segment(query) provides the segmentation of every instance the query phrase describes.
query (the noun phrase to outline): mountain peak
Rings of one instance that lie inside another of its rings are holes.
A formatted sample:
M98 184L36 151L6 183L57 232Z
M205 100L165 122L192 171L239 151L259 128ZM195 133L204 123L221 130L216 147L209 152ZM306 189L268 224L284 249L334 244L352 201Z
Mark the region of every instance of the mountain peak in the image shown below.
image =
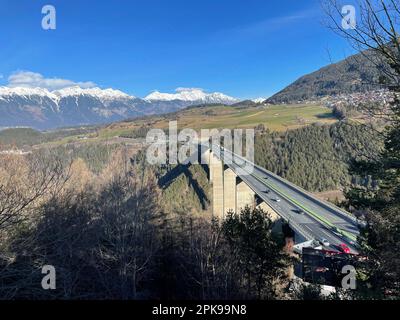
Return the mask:
M260 98L253 99L251 100L255 103L264 103L267 99L268 98L258 97Z
M52 92L60 97L72 96L83 95L95 96L101 99L119 99L123 98L128 99L134 99L135 97L127 94L119 90L111 89L112 88L105 89L101 89L97 87L91 88L86 88L84 89L78 86L72 86L74 87L69 87Z
M204 103L219 103L232 104L238 102L239 100L221 93L217 92L211 93L207 93L203 90L198 88L179 88L175 90L175 93L163 93L156 91L145 97L145 100L150 101L175 101L175 100L188 102L195 103L193 102Z
M0 96L10 96L14 95L29 96L35 95L40 96L47 96L51 94L51 92L44 88L39 88L19 87L10 87L0 86Z
M36 96L47 97L55 101L59 100L61 98L69 96L87 95L98 98L102 100L113 99L134 99L135 97L127 94L119 90L111 89L112 88L105 89L101 89L97 87L84 89L78 86L73 86L53 91L49 91L48 89L37 87L33 88L29 87L6 87L2 86L0 89L0 97L13 96L15 95L28 97L32 96Z

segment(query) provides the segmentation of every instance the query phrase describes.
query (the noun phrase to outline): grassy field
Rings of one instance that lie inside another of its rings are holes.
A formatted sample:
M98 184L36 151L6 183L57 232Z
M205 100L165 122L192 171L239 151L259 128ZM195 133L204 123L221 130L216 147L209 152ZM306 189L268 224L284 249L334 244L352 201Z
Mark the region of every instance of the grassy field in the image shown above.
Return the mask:
M331 110L327 108L313 105L311 106L272 106L261 109L257 108L253 108L249 110L239 110L231 114L219 115L210 118L205 124L204 128L250 128L261 124L273 131L284 131L317 122L332 123L336 120L332 114ZM198 122L197 119L193 119L192 123L194 128Z
M207 107L188 109L177 113L145 119L140 119L130 122L117 123L103 129L99 133L99 137L109 138L116 134L123 134L128 133L132 130L144 126L151 128L160 128L164 129L168 128L169 121L174 120L178 121L178 128L191 128L197 130L201 129L224 128L232 129L235 128L253 128L258 125L261 124L273 131L285 131L289 129L293 129L314 123L335 123L337 120L332 113L331 109L318 105L279 105L277 106L271 106L247 108L241 108L221 106L219 107Z
M315 123L333 123L337 120L332 113L331 109L318 105L276 105L272 106L244 107L215 106L195 107L183 110L179 112L164 115L148 117L115 123L108 125L95 127L85 130L78 128L69 131L63 130L42 134L38 133L38 137L33 139L32 133L19 132L18 134L29 137L19 139L24 142L32 141L31 145L39 144L41 146L55 146L70 143L93 142L101 142L112 140L113 138L130 135L137 130L141 128L149 129L153 128L168 129L169 121L177 120L179 129L187 128L191 128L195 130L216 128L217 129L226 128L230 129L239 128L253 128L261 124L272 131L284 131L301 127ZM15 132L11 135L15 138ZM12 129L19 131L19 129Z

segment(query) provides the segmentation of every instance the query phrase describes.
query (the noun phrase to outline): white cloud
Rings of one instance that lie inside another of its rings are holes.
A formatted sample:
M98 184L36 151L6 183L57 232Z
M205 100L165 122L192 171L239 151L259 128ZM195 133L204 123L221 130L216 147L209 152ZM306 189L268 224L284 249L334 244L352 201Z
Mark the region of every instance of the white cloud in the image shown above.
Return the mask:
M45 78L42 74L28 71L18 71L11 74L8 78L8 86L13 87L44 88L52 91L74 86L78 86L82 88L91 88L96 86L96 84L92 82L75 82L70 80L58 78Z

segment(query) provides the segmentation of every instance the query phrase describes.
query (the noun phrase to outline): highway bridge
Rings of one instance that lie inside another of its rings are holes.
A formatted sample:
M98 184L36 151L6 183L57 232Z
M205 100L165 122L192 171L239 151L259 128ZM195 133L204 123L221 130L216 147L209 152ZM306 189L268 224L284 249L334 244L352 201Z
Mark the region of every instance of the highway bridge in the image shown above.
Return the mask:
M284 220L296 232L296 243L301 243L306 241L326 239L329 244L323 246L325 250L339 251L340 244L346 244L354 255L358 253L356 241L359 233L359 221L349 213L328 202L319 199L308 192L273 173L222 147L213 145L211 150L202 148L202 159L209 165L210 173L210 179L213 185L213 210L215 215L224 216L229 210L238 211L247 205L254 206L259 206L265 210L275 219L279 218ZM249 170L250 166L254 170Z

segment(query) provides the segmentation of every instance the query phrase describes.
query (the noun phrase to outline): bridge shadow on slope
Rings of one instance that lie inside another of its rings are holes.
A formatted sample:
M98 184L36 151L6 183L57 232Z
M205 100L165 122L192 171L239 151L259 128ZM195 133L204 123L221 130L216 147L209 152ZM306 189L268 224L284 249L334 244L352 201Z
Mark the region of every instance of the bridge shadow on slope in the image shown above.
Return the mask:
M190 164L186 165L178 164L164 175L159 180L158 184L160 188L165 189L177 178L182 174L183 174L188 178L189 182L189 186L191 186L195 192L200 201L203 210L207 210L207 204L209 200L206 194L198 182L193 176L193 173L189 169L192 165ZM199 165L203 170L207 173L205 166Z

